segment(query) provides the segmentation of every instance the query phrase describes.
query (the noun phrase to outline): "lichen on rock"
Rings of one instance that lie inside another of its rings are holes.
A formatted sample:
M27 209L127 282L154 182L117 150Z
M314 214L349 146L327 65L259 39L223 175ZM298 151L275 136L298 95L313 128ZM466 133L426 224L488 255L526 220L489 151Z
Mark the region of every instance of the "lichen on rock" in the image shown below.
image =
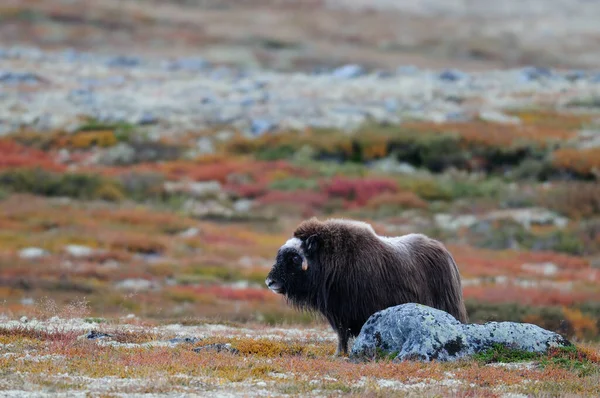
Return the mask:
M570 342L558 334L544 329L536 325L526 323L504 322L488 322L484 324L462 324L448 313L422 304L410 303L387 308L374 314L368 319L354 343L350 356L355 359L376 359L382 357L391 357L396 361L409 360L438 361L451 361L481 352L498 344L511 348L525 351L541 353L552 347L560 347L571 346Z

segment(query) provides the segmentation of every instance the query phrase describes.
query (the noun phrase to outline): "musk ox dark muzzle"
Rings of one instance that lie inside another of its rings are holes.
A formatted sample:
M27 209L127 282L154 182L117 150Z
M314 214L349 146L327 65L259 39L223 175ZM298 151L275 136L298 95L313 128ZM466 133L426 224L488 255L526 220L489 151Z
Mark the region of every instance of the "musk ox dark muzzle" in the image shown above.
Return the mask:
M275 293L280 294L284 294L284 290L283 283L277 281L271 278L271 273L269 273L269 274L265 280L265 283L269 289Z

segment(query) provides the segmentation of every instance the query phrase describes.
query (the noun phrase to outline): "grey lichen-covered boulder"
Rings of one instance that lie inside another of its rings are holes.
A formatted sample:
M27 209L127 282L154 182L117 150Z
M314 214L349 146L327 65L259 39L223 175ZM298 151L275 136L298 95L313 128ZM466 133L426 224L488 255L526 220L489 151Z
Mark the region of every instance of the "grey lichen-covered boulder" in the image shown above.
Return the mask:
M353 345L350 357L356 359L373 359L384 357L392 358L397 361L407 360L442 361L451 361L483 351L498 343L514 349L541 353L552 347L560 347L571 346L570 342L558 334L532 324L508 322L489 322L482 325L461 323L448 313L420 304L410 303L387 308L372 315L363 326Z

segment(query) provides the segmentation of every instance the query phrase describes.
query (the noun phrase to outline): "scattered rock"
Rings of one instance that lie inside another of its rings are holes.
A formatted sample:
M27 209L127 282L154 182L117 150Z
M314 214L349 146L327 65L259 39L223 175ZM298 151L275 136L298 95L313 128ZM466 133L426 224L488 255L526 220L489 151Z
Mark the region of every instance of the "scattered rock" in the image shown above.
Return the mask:
M188 238L196 236L199 234L199 229L194 227L191 227L180 233L179 236L186 238Z
M92 248L85 246L72 244L70 245L65 246L65 250L68 255L75 257L86 257L91 255L95 252Z
M27 298L22 298L20 301L22 305L33 305L35 304L35 300L34 299L30 297L25 297Z
M546 262L542 263L529 263L523 264L521 268L526 271L530 271L547 276L551 276L556 274L559 269L557 265L551 262Z
M135 291L144 290L149 290L156 287L154 282L149 280L143 279L135 279L125 279L116 283L115 287L119 289L130 290L137 290Z
M201 339L194 337L184 337L180 338L175 338L168 340L168 342L173 344L188 343L196 343L201 340Z
M184 193L197 198L214 198L222 194L222 186L220 182L216 181L188 182L190 181L168 181L164 183L164 188L167 193Z
M86 335L87 339L96 339L111 338L112 336L112 335L105 333L92 330Z
M2 71L0 72L0 84L16 85L21 84L36 84L40 83L45 80L33 73L29 72Z
M453 82L466 79L468 78L468 74L465 73L461 71L452 69L449 69L442 71L438 76L440 80L449 81Z
M536 325L526 323L504 322L489 322L483 325L473 324L463 324L446 312L420 304L410 303L387 308L372 315L364 325L351 350L351 359L375 359L379 356L392 357L394 361L415 360L432 361L430 360L451 361L478 353L490 348L497 343L514 349L541 353L552 347L560 347L571 346L570 342L558 334L544 329Z
M484 110L479 112L479 117L482 119L490 122L506 124L520 124L521 120L517 117L507 115L499 111L491 110Z
M354 64L348 64L350 65L345 65L335 69L332 71L332 75L337 78L343 78L345 79L358 77L364 74L364 70L361 66Z
M449 214L439 213L434 215L434 219L437 225L443 229L452 230L456 230L467 227L467 228L472 226L476 224L478 220L477 216L473 215L462 215L454 216Z
M259 136L274 129L276 125L273 121L265 119L252 119L250 127L250 133L255 136Z
M19 257L23 259L36 259L44 257L50 254L45 250L40 248L34 247L28 247L30 248L25 248L19 251Z
M231 346L231 344L227 343L226 344L220 343L214 343L216 344L211 344L204 346L194 348L193 351L196 352L206 351L227 352L234 354L238 354L240 352L239 351Z
M198 154L212 154L216 151L215 150L213 143L211 139L207 137L205 137L198 139L196 145L198 152Z
M534 81L539 79L552 77L553 75L552 71L548 68L542 67L536 67L530 66L522 69L521 72L522 77L527 81Z
M110 57L106 63L107 66L112 67L133 67L137 66L142 62L139 58L131 56L113 56L115 57Z

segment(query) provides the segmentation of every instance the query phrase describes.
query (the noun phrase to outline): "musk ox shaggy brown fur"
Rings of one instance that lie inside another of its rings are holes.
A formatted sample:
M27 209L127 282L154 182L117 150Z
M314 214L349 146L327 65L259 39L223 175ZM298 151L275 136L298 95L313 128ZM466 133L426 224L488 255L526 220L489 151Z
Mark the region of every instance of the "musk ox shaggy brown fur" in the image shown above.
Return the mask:
M378 236L370 224L359 221L340 219L319 220L313 217L302 222L295 230L292 237L278 250L275 262L265 281L269 289L276 293L284 295L287 301L296 308L319 312L325 317L338 336L336 355L348 354L348 339L358 335L363 325L372 314L388 307L405 303L419 303L448 312L464 324L468 321L462 294L460 273L452 256L443 244L422 234L411 234L395 237Z

